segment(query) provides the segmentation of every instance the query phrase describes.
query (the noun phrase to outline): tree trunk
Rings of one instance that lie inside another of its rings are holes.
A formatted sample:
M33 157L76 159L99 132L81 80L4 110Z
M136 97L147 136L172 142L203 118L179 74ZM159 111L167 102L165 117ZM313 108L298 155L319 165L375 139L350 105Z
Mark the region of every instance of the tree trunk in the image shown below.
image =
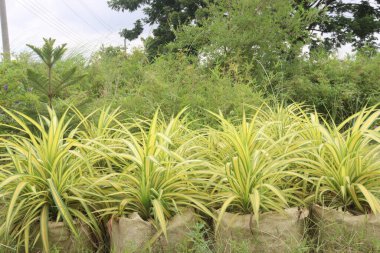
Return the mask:
M50 66L48 66L48 104L51 109L52 109L52 101L53 97L52 90L51 84L52 86L52 67Z

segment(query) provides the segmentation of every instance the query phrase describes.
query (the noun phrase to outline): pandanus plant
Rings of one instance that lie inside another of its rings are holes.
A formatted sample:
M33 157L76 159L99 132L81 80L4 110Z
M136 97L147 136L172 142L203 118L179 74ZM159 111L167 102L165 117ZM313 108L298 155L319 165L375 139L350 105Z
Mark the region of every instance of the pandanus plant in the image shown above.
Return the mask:
M118 153L122 151L122 145L120 140L123 138L121 128L121 124L125 127L128 123L122 124L118 119L123 112L118 108L112 111L110 106L108 107L96 110L87 115L83 115L77 108L73 107L72 109L77 117L80 121L78 125L77 138L85 142L92 148L86 149L87 154L93 158L97 157L99 159L93 159L90 161L92 165L98 172L111 173L120 169L118 165L119 163L119 157Z
M380 117L380 110L373 107L368 109L364 109L350 117L337 126L333 124L325 122L320 123L316 121L315 124L319 132L323 142L315 153L315 162L310 163L311 170L311 174L314 178L315 186L315 196L318 203L334 208L338 208L355 213L380 213L380 150L379 137L380 129L376 124Z
M24 114L0 108L14 120L15 126L6 126L15 129L19 134L2 136L0 140L1 148L5 149L4 163L0 165L0 196L3 200L5 211L5 222L1 225L0 238L6 238L16 244L18 249L23 248L26 252L35 245L37 241L42 241L45 253L50 251L48 225L49 221L63 221L74 237L78 235L76 223L80 222L90 227L97 237L101 239L101 232L91 208L91 201L85 198L87 186L83 178L93 176L93 169L88 161L92 159L85 156L87 145L74 138L78 128L69 128L70 120L66 120L66 113L59 119L53 110L49 110L49 117L41 117L36 121Z
M93 186L100 197L108 185L111 189L102 202L106 207L101 210L102 215L122 216L137 212L143 219L152 221L158 231L162 231L166 236L167 226L167 221L183 208L192 207L212 216L206 205L210 200L207 194L199 190L202 185L207 183L203 174L207 169L207 162L197 157L197 148L189 143L194 138L181 117L181 113L167 122L159 119L159 114L157 111L152 120L137 120L133 126L123 128L124 137L122 141L125 150L118 156L124 159L124 168L122 173L117 173L112 176L108 175L96 181ZM186 140L182 136L187 136Z
M296 139L298 132L294 130L283 134L273 139L266 133L266 129L272 127L271 122L266 122L258 110L249 119L244 112L241 123L235 124L224 118L222 114L216 116L220 123L220 129L211 131L218 144L215 150L209 150L209 154L218 153L218 145L223 151L223 156L213 156L215 167L214 172L218 177L215 181L215 186L212 193L216 207L220 208L217 226L219 225L223 215L226 211L243 214L254 214L257 222L259 222L260 213L271 211L283 212L288 206L299 206L303 203L299 196L303 180L298 180L299 184L289 184L289 182L296 182L295 178L304 178L297 169L305 165L308 161L302 157L302 153L308 152L309 148L306 141ZM294 139L290 143L288 139ZM286 149L282 145L287 145Z

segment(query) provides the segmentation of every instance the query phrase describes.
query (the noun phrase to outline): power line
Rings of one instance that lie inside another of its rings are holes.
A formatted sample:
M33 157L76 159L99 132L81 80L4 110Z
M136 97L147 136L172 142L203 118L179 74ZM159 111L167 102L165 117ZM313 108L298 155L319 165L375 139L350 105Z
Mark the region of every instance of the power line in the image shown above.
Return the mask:
M74 10L75 9L71 8L71 6L67 4L65 0L62 0L62 3L69 9L70 9L71 12L80 19L92 29L96 32L98 32L98 30L91 24Z
M77 46L77 50L73 50L69 57L74 55L83 54L94 47L96 47L99 42L100 45L100 43L104 44L105 42L109 42L109 38L112 34L116 33L112 30L112 27L110 26L103 20L94 13L89 6L82 1L79 0L79 2L82 6L85 9L102 25L110 32L108 34L99 36L99 38L94 41L94 40L83 43L78 47ZM93 28L93 26L88 23L87 20L84 19L63 0L64 4L77 16L83 21L87 24Z
M31 11L46 22L48 18L49 21L53 20L53 24L59 27L58 31L59 29L62 33L62 28L66 36L69 31L72 36L75 36L75 40L78 46L79 45L80 52L78 53L82 53L84 52L90 48L100 40L105 38L108 39L111 34L115 32L111 31L109 34L100 36L100 38L95 41L82 42L82 40L72 33L66 25L60 24L60 20L49 14L50 11L45 8L41 6L37 7L33 6L32 10L32 6L29 6L31 9L26 8L30 11ZM42 10L43 14L48 13L48 17L42 16L40 15ZM27 7L25 3L21 2L24 6L25 7ZM70 55L74 55L75 52L74 52Z
M20 0L16 1L21 5L27 10L36 16L44 21L50 26L55 29L61 32L63 35L77 43L81 41L79 37L63 24L58 20L57 22L55 17L50 15L48 10L46 11L42 10L41 14L41 9L34 7L36 6L26 4L26 3Z
M100 17L85 3L81 0L78 0L78 4L79 2L84 8L85 9L94 16L97 21L105 27L108 31L112 32L112 27L109 25Z
M58 25L65 30L65 32L70 34L71 36L75 37L78 42L82 41L81 40L81 38L77 33L73 32L73 30L72 28L65 25L65 22L64 22L55 16L56 15L51 14L51 10L50 10L46 8L42 5L35 3L36 4L31 7L33 7L39 11L40 11L40 13L47 15L47 17L54 21L54 23ZM31 2L34 2L30 0L28 0Z
M72 57L77 55L79 54L83 54L92 48L96 46L96 44L105 44L105 42L110 42L109 37L114 33L112 32L106 35L102 35L98 37L98 39L86 42L81 44L77 49L72 51L72 53L67 57Z
M24 7L27 10L33 14L37 17L42 20L48 25L64 34L67 38L73 39L74 41L78 39L72 35L71 36L71 32L67 32L67 30L61 26L50 19L46 17L41 15L36 9L32 8L21 1L18 1L18 3Z
M90 50L92 51L95 47L101 44L106 44L110 43L114 44L115 39L110 39L111 35L115 33L109 25L103 20L99 17L82 1L79 3L86 8L86 10L90 12L109 32L89 41L83 42L83 39L79 37L68 27L58 18L51 14L51 11L44 7L31 0L28 1L16 0L17 2L30 12L49 25L60 32L66 37L75 42L73 46L74 50L69 54L69 58L70 57L80 54L84 54ZM79 15L80 14L67 4L65 0L62 2L80 19L94 30L98 32L93 25ZM19 38L16 39L19 40Z

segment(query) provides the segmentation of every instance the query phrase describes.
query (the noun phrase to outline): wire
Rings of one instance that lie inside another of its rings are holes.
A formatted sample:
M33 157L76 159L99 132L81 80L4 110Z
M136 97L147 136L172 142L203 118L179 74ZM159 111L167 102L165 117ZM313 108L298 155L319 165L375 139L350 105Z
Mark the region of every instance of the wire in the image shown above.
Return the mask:
M71 6L67 4L65 0L62 0L62 3L76 16L86 24L92 29L96 32L98 32L98 30L91 24L85 19L74 10Z
M99 16L89 7L91 6L86 6L88 5L81 0L78 0L78 3L82 5L82 7L88 11L88 12L92 14L93 18L94 16L96 20L105 27L108 31L112 32L112 27L109 25Z
M116 44L121 45L120 41L110 37L117 33L113 30L111 26L109 25L102 19L82 0L77 1L105 28L109 31L109 33L100 35L94 39L91 39L84 42L80 35L76 33L61 20L52 14L51 10L50 10L43 6L32 0L16 0L16 2L22 6L31 13L59 32L64 36L75 43L74 44L69 51L68 57L73 57L80 54L86 54L91 51L94 51L94 47L99 47L100 45L111 44ZM62 1L71 12L92 29L98 33L99 31L89 22L85 19L64 0ZM22 35L15 40L16 41L23 39L26 35Z
M111 41L115 41L108 38L114 33L112 32L113 33L109 33L106 35L102 35L97 38L97 39L87 42L83 43L69 54L68 57L72 57L80 54L84 54L92 49L97 46L101 45L102 44L106 44L106 42L110 43Z
M77 42L81 40L72 32L63 26L59 24L58 24L47 17L42 15L41 14L40 12L31 6L27 5L27 4L20 0L16 0L17 2L27 10L42 20L48 25L64 34L64 36L65 36L70 39Z
M65 25L65 22L63 22L58 18L50 13L52 11L46 8L42 5L37 4L39 3L34 3L35 4L30 7L34 7L38 11L43 14L48 16L54 23L59 25L62 28L68 33L75 37L78 41L82 41L81 40L80 34L78 37L78 34L73 32L72 28ZM33 4L33 0L29 0L29 1Z

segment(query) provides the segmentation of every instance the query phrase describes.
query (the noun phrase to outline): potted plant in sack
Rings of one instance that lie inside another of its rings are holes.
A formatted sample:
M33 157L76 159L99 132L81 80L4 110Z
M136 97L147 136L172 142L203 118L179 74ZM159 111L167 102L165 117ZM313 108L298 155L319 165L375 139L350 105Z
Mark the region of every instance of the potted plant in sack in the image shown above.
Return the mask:
M107 187L111 189L102 204L107 205L101 211L104 216L112 216L108 223L112 252L143 252L149 248L156 252L167 252L174 251L180 246L188 246L188 233L195 224L197 219L194 209L198 209L212 215L205 205L210 200L208 195L199 191L199 187L207 182L202 174L206 164L197 155L197 148L191 145L192 134L180 118L181 113L167 123L158 119L158 111L151 120L137 120L135 125L124 128L125 137L121 140L125 145L125 151L119 154L120 158L125 158L125 167L123 173L118 173L111 177L107 176L97 181L93 186L94 191L101 195Z
M325 124L316 124L322 139L321 144L315 154L314 163L310 164L311 170L310 175L314 177L316 205L312 207L312 216L317 226L320 244L324 245L326 250L341 250L345 244L344 252L350 251L357 247L361 247L360 251L369 251L378 246L375 242L380 236L380 180L380 144L376 139L380 131L380 127L374 128L375 121L379 119L380 111L373 108L361 110L362 111L350 117L338 126Z
M1 138L1 145L7 150L5 156L7 163L0 165L0 195L5 203L5 220L0 229L1 237L16 247L17 251L32 252L43 251L48 252L52 249L62 249L66 252L73 252L92 250L95 242L101 238L101 233L96 220L91 211L91 204L84 196L88 186L83 183L82 178L93 173L88 165L87 158L82 156L81 150L86 146L75 139L76 129L68 130L70 121L65 120L66 112L60 120L53 110L49 110L49 118L41 116L37 122L22 113L10 111L2 108L14 121L18 126L9 126L20 133L16 135L11 135ZM33 126L28 128L27 123Z
M217 250L221 252L234 252L234 244L244 244L248 252L291 252L300 247L304 240L304 218L308 216L308 211L298 208L303 205L300 197L302 180L295 180L303 177L296 170L307 162L301 155L308 150L307 142L294 139L298 132L292 131L275 140L265 134L265 128L273 122L260 122L259 111L248 121L244 113L242 122L236 126L227 120L221 115L217 115L221 125L221 130L215 130L212 134L219 138L219 145L223 147L224 157L214 156L215 174L219 177L216 181L212 197L217 208L217 219L215 223L215 237ZM217 150L210 150L211 154L219 151Z

